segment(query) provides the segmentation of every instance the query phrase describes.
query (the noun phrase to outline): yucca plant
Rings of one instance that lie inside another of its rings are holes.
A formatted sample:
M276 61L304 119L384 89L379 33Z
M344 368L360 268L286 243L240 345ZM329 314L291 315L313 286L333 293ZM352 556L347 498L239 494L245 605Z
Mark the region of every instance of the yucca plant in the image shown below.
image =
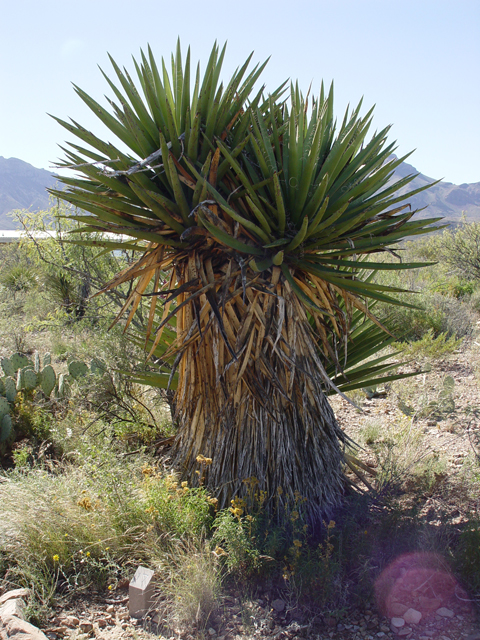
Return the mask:
M398 304L391 294L400 290L376 284L371 277L376 269L408 269L420 265L371 260L371 254L384 252L404 238L429 231L436 219L412 221L413 212L395 192L415 177L404 178L391 187L385 185L403 159L389 159L395 145L386 143L387 128L367 139L372 113L360 116L361 105L347 112L339 128L334 118L332 89L309 102L294 85L285 100L285 84L266 97L263 88L255 89L265 63L248 72L251 56L224 87L219 81L225 50L214 46L204 74L191 77L190 50L183 65L179 44L169 74L164 60L159 69L150 49L134 64L141 88L139 92L128 73L111 60L120 86L105 77L117 100L108 111L77 87L75 91L119 140L120 146L102 140L75 122L57 121L85 145L69 143L65 160L57 166L77 169L81 177L61 178L67 190L52 192L87 213L75 215L85 230L119 235L118 241L104 240L105 249L137 248L142 256L107 285L104 291L130 280L136 284L120 315L128 310L127 328L143 295L152 300L144 342L148 355L161 359L161 371L139 379L175 389L173 404L178 428L170 459L184 478L200 480L218 496L221 506L246 491L245 480L255 477L275 505L302 496L311 519L319 518L338 500L344 488L344 437L326 397L331 392L367 384L372 378L388 379L389 364L381 357L366 365L360 363L387 343L390 337L368 307L375 299Z

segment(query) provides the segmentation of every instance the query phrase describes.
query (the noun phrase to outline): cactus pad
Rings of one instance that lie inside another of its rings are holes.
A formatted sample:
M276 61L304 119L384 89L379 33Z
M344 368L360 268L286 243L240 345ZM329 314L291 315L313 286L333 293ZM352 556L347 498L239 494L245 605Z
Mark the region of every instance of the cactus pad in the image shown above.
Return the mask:
M10 405L6 398L2 397L0 397L0 423L3 417L3 416L8 415L10 412Z
M5 414L0 424L0 442L6 441L9 437L12 431L12 420L10 414Z
M47 353L44 354L43 361L43 366L46 367L47 365L51 365L51 354L47 352Z
M23 369L24 389L31 390L35 389L38 384L38 377L34 370L30 369Z
M100 376L104 374L107 370L107 365L100 359L95 357L91 360L90 365L90 370L92 374L98 375Z
M39 375L40 381L40 385L45 396L49 397L56 384L56 375L55 371L51 365L46 365Z
M32 364L27 357L22 354L18 353L13 353L10 358L10 362L13 368L14 372L18 372L18 369L23 368L30 364Z
M17 371L16 386L16 390L19 391L25 388L24 371L24 369L20 369Z
M39 373L40 369L40 357L38 353L39 352L36 352L34 358L34 369L35 373Z
M4 379L5 393L7 399L9 402L13 402L15 400L17 393L15 380L11 377L8 377Z
M68 366L69 373L76 381L80 377L85 376L89 371L88 367L83 361L77 361L73 360L75 361L70 362Z
M13 366L8 357L6 357L1 360L1 365L5 376L11 376L15 375L15 371L13 368Z
M0 377L0 395L3 396L5 395L5 387L4 382Z
M58 382L56 392L56 394L55 394L57 398L63 398L65 394L66 387L65 378L64 374L60 374L58 378Z

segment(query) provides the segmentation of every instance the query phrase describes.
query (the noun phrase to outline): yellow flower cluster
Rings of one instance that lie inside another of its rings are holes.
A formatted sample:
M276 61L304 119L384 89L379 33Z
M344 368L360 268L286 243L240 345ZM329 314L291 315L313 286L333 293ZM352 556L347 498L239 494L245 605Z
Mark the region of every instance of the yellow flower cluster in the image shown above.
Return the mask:
M142 470L142 474L146 477L150 477L154 475L156 471L155 468L154 468L150 466L145 463L142 467L141 472Z
M201 454L196 457L196 461L200 464L205 465L203 466L208 466L212 464L212 458L206 457L203 455Z
M83 508L88 511L90 511L93 509L93 505L91 499L86 495L84 495L77 501L77 505Z
M238 496L231 500L231 505L230 510L233 515L238 518L240 518L243 514L246 506L246 502L244 499L240 498Z

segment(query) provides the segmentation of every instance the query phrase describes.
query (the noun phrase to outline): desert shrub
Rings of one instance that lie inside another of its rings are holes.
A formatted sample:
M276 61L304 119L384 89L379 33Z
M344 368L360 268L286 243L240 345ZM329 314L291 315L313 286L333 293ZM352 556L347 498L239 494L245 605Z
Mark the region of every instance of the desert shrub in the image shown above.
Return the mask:
M432 329L429 329L421 338L415 341L407 343L394 343L392 346L401 350L402 354L405 358L417 357L426 358L440 358L452 353L459 348L462 342L463 338L457 339L454 334L447 338L447 333L439 333L436 337Z
M42 296L41 312L46 305L53 310L56 322L61 324L83 320L95 325L99 323L108 326L125 301L129 285L108 293L101 300L91 296L133 259L133 253L126 251L104 254L102 246L89 246L94 237L75 234L79 243L71 243L70 232L78 230L78 223L68 217L73 212L66 204L58 204L49 210L36 213L25 211L15 211L15 217L25 230L26 236L20 243L15 243L17 259L27 263L34 270ZM135 320L137 327L143 326L142 304L140 304L138 316ZM55 324L53 317L44 312L40 319L49 321L50 325ZM39 234L43 235L42 240L37 239Z
M454 272L469 280L480 280L480 223L476 222L468 222L464 219L454 230L450 229L444 230L441 236L440 249L442 258Z

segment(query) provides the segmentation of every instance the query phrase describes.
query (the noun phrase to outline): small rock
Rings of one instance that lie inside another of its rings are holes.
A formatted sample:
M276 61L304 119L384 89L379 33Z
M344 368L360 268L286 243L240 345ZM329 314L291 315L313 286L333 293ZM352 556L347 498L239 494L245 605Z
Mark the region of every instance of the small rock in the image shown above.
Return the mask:
M114 605L109 605L108 607L107 605L106 612L109 613L110 613L110 614L115 612L115 608Z
M337 624L337 622L335 618L333 617L327 617L329 618L325 618L325 624L330 628L335 628Z
M392 618L391 619L391 625L397 629L403 627L405 624L405 620L402 618L398 617L394 617Z
M76 617L72 615L65 617L64 624L67 626L73 628L71 627L76 627L80 624L80 620Z
M213 637L214 636L215 636L217 632L216 631L213 627L210 627L208 630L208 634Z
M47 640L47 636L35 626L27 622L16 617L12 617L4 622L4 629L6 632L6 638L19 638L31 640Z
M130 617L129 613L125 611L123 612L118 613L118 618L120 621L124 621L129 619Z
M403 614L403 618L407 624L418 624L420 621L422 617L422 613L412 608L410 608Z
M11 590L7 592L0 597L0 606L2 605L10 599L23 598L27 597L30 594L29 589L23 588L18 588L20 589Z
M285 608L285 603L284 601L280 599L277 599L273 601L272 604L273 609L279 613L282 612Z
M404 613L408 610L407 606L401 603L397 602L392 602L388 604L388 612L391 616L398 617L402 617Z
M64 635L67 633L68 629L66 626L58 626L56 627L50 628L48 631L53 633L57 635Z
M91 633L93 630L93 624L89 621L80 621L79 625L78 625L80 629L83 633Z
M450 618L454 617L454 612L451 610L445 607L439 607L441 608L437 609L436 614L443 617Z
M381 638L385 636L385 633L382 631L381 631L377 633L376 636L376 637Z
M339 631L343 631L345 629L345 625L341 623L337 624L337 630Z
M107 620L104 618L99 618L97 621L99 628L105 628L108 624Z
M24 611L25 605L24 601L20 598L13 598L6 601L0 608L0 619L4 621L12 617L16 617L23 620L24 618Z
M404 627L400 629L399 629L397 633L398 636L402 637L410 635L412 633L412 629L409 627Z

